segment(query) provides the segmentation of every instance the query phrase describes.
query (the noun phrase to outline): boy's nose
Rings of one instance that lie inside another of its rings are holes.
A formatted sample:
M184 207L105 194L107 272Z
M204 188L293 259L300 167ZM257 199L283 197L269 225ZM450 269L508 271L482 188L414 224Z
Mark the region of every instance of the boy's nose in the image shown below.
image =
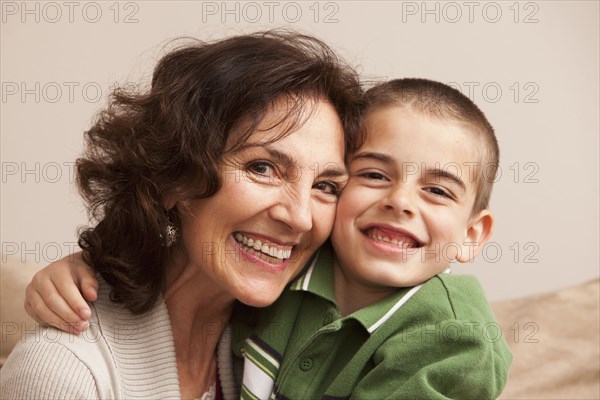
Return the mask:
M414 201L412 192L405 187L399 186L393 186L383 200L382 204L386 210L391 211L395 214L399 216L403 214L410 216L414 215Z

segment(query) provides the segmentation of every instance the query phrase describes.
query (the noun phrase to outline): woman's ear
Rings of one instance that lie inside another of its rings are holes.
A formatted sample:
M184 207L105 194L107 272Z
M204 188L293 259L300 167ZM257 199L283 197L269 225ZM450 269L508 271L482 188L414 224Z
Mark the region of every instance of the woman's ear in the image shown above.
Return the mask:
M469 221L460 254L456 258L459 262L464 263L473 261L476 256L487 242L491 236L493 229L494 220L490 210L484 209L471 217Z
M176 196L172 195L169 195L165 200L163 204L164 209L166 210L170 210L174 207L176 206L177 202Z

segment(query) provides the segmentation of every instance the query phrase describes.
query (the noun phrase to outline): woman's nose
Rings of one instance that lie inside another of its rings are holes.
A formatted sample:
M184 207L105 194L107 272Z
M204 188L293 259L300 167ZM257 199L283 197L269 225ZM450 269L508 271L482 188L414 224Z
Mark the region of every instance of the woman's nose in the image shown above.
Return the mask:
M291 193L285 190L280 193L280 197L270 209L270 217L280 222L287 226L293 232L299 233L311 231L313 225L311 201L311 188L298 190L295 190Z

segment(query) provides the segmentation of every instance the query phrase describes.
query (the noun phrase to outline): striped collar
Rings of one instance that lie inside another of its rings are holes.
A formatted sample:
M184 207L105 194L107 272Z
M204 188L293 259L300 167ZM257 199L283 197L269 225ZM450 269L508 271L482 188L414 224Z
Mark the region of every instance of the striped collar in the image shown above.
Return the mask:
M334 268L333 270L334 254L330 242L326 242L310 261L308 269L291 284L290 290L295 291L303 291L308 292L320 297L334 305L339 313L339 309L335 300L334 285ZM340 319L341 322L349 319L353 319L360 323L367 331L370 335L374 332L381 326L400 308L416 293L419 291L423 284L417 286L405 288L399 288L397 292L387 297L376 303L355 312L345 317Z

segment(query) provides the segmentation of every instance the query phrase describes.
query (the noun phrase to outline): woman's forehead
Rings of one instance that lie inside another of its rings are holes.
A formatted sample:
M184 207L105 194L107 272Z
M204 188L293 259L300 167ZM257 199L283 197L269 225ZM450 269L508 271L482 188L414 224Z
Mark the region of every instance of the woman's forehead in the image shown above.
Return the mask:
M343 128L339 117L331 104L323 101L315 101L307 103L300 121L281 120L287 110L274 108L267 113L257 128L252 131L247 139L239 148L264 147L277 158L298 164L319 163L343 163L344 155L344 137Z
M334 143L341 132L343 142L343 128L340 117L331 104L326 99L313 99L308 97L295 99L283 98L273 102L259 115L248 115L242 118L229 136L229 146L262 145L277 142L297 133L303 134L307 131L318 129L322 131L319 136L326 142Z

